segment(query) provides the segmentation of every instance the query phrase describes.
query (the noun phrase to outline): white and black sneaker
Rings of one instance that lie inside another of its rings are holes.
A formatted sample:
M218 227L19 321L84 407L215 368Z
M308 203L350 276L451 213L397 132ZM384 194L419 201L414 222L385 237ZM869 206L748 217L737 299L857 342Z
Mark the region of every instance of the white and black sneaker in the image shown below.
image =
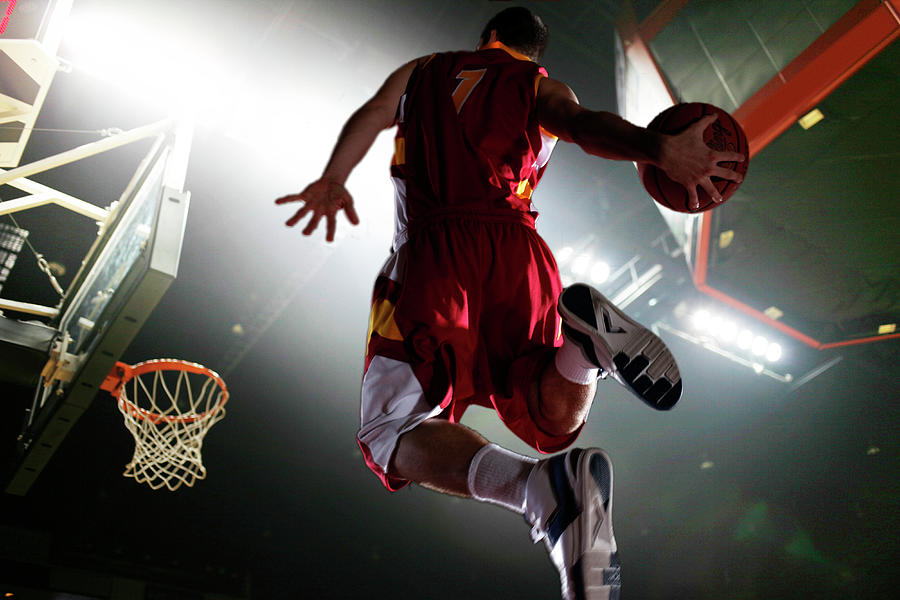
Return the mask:
M618 600L621 586L619 560L611 522L613 473L611 462L607 454L598 448L575 449L539 462L530 474L526 488L525 518L532 526L532 539L536 542L543 540L560 575L562 596L563 600Z
M558 310L563 320L563 332L570 340L579 344L586 358L615 379L654 409L667 410L673 407L681 397L682 385L676 361L662 340L652 332L631 319L595 289L585 284L578 283L564 289L558 300Z

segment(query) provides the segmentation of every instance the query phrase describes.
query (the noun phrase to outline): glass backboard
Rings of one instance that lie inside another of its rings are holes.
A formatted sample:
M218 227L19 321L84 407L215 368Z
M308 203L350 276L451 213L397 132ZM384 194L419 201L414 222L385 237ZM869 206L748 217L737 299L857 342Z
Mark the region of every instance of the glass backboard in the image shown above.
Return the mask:
M58 318L52 323L68 356L68 377L39 383L19 443L16 470L6 488L8 493L24 496L77 420L91 404L105 379L143 325L176 276L189 206L189 193L165 185L173 153L173 139L162 135L150 150L112 211L111 215L65 295Z

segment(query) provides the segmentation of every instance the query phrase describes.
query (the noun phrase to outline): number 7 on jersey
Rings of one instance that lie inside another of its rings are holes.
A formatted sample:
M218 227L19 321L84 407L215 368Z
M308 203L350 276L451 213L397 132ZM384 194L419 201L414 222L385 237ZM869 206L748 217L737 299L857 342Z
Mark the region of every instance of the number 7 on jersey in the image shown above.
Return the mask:
M477 70L462 70L457 76L459 82L452 95L453 101L458 114L474 88L482 79L487 69L479 69Z

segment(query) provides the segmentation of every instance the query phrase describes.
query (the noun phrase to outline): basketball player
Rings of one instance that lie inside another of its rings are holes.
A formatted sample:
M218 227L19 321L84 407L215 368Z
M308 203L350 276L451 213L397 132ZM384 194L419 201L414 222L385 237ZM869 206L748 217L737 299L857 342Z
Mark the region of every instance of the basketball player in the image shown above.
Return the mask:
M547 30L540 19L525 8L507 8L487 22L476 51L433 54L401 66L346 123L322 177L300 193L279 198L276 203L303 202L302 207L286 222L290 227L310 215L302 234L310 235L325 218L327 241L333 241L339 211L353 224L359 220L344 182L383 128L398 127L391 173L396 191L396 230L391 254L377 278L372 301L361 401L362 425L357 438L367 464L389 490L398 490L412 481L433 490L493 503L524 515L535 542L543 539L560 574L563 598L616 599L619 591L619 566L611 524L612 472L609 457L600 449L576 449L539 461L496 446L458 421L472 404L493 408L511 431L542 454L556 453L570 446L580 433L592 403L598 378L613 377L654 408L668 409L680 398L681 384L675 361L660 339L630 319L588 285L576 284L563 291L552 253L536 232L531 199L558 139L577 144L588 153L605 158L653 163L686 187L695 206L698 185L720 200L710 175L738 181L740 176L717 163L743 159L734 152L714 152L702 142L702 133L715 117L705 117L679 135L662 135L633 125L612 114L583 109L568 86L552 79L536 62L546 46Z

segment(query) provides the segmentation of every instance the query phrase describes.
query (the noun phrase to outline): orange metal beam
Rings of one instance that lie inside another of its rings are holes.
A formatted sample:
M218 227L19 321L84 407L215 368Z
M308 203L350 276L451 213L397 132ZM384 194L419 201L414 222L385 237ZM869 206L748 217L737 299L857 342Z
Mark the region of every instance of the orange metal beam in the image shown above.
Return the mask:
M697 285L700 291L729 305L806 344L820 350L900 338L900 333L889 334L829 343L823 343L783 323L778 321L722 292L705 284Z
M761 312L743 303L728 295L705 284L702 284L697 286L700 291L729 305L806 344L816 348L822 348L821 342L783 323L773 319Z
M900 36L900 0L862 0L739 108L733 115L748 135L751 157L760 151L888 45ZM900 338L900 333L825 343L782 323L710 286L707 281L711 231L711 214L701 214L693 279L698 290L743 312L816 349L825 349ZM686 4L689 0L664 0L644 22L638 25L631 4L627 2L617 27L631 54L639 57L654 69L672 97L672 93L646 43L661 31Z
M699 232L697 242L697 250L694 265L693 280L698 289L706 285L709 250L709 246L711 235L711 215L707 213L700 213Z
M900 36L900 0L862 0L785 68L742 105L734 114L747 133L751 157L759 152L887 46ZM816 349L825 349L899 338L900 334L895 334L824 343L767 316L761 312L711 287L707 282L711 224L711 216L704 214L701 220L694 274L694 283L699 290L748 314Z
M678 13L688 2L688 0L663 0L653 11L640 25L638 29L638 34L645 43L649 43Z
M900 21L897 17L900 0L864 0L859 3L739 108L734 115L744 128L749 140L751 156L759 152L865 64L900 35Z
M900 333L890 334L891 335L874 336L863 338L838 342L821 344L818 349L826 349L860 344L900 338Z

